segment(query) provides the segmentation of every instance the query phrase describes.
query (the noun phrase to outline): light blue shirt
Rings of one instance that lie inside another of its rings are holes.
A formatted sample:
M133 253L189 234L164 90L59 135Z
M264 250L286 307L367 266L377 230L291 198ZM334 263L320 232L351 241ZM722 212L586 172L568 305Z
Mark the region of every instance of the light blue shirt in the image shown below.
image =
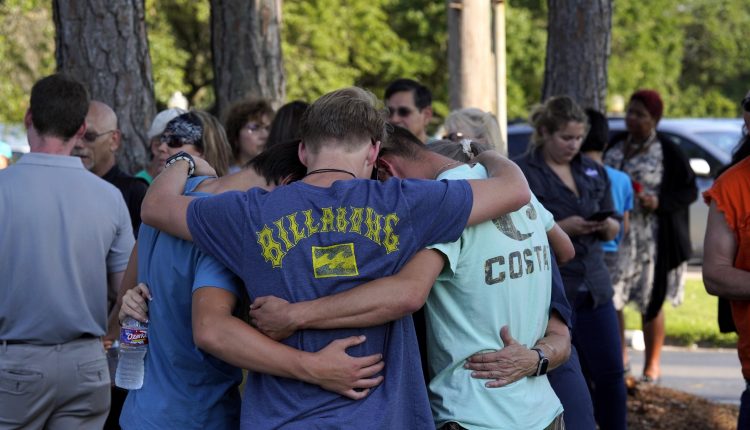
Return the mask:
M605 165L606 172L609 177L611 185L611 192L616 213L621 217L624 213L633 209L633 205L634 195L631 178L625 173L612 167ZM605 252L617 252L623 234L622 229L622 222L620 222L621 227L615 239L602 243L602 247Z
M526 377L505 387L488 389L483 385L488 381L471 378L471 371L463 368L466 359L474 353L504 348L498 333L503 326L508 325L512 335L519 343L532 347L544 334L548 324L551 287L551 257L546 231L554 226L553 216L532 196L531 202L519 210L503 217L465 229L458 241L431 246L446 256L447 263L429 295L425 309L430 376L429 393L436 428L453 421L468 429L544 429L563 409L546 376ZM465 165L443 173L438 179L484 179L488 172L480 165L472 167Z
M238 428L241 404L238 387L242 378L241 371L199 350L193 341L191 310L192 293L199 288L208 287L223 288L239 297L243 288L236 277L215 259L202 252L190 242L179 239L143 224L140 229L138 240L139 267L138 280L148 285L154 299L149 302L149 345L145 360L145 374L142 388L129 392L120 417L120 424L123 429L234 429ZM192 192L205 177L189 179L186 185L186 195L198 196L206 194Z

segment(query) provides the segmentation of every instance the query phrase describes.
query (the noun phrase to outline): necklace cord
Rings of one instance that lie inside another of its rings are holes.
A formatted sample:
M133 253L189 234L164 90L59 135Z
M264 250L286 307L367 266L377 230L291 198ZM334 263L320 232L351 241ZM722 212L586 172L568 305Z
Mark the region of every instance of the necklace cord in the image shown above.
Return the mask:
M324 168L322 169L317 169L309 172L302 178L305 178L311 175L317 174L328 173L343 173L348 174L352 176L352 178L356 179L356 178L355 174L346 170L331 168Z

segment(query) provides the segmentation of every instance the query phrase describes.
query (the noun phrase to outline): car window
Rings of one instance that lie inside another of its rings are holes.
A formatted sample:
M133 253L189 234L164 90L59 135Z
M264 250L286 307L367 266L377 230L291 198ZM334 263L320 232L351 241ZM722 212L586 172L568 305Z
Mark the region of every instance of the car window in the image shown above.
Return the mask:
M688 159L693 158L700 158L705 160L709 165L711 169L710 175L713 176L720 170L723 164L712 155L692 141L677 135L670 133L662 133L681 149Z
M531 133L529 132L520 132L516 133L508 133L508 154L509 158L514 158L524 154L530 141Z
M719 148L724 152L728 154L732 153L734 148L740 140L742 136L739 130L735 132L722 131L714 132L696 132L696 134Z

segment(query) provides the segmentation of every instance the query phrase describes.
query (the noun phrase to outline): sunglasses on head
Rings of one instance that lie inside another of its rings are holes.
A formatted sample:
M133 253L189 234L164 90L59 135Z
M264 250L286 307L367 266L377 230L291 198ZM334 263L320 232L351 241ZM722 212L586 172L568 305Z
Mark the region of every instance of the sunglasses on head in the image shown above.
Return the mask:
M388 108L388 110L389 118L393 116L394 114L399 116L400 117L404 118L410 116L413 111L413 110L407 107L401 106L402 107L392 108Z
M746 112L750 112L750 96L747 97L746 97L741 101L741 105L744 111Z
M444 135L443 138L454 142L460 142L463 138L464 140L464 134L460 132L451 132L451 133Z

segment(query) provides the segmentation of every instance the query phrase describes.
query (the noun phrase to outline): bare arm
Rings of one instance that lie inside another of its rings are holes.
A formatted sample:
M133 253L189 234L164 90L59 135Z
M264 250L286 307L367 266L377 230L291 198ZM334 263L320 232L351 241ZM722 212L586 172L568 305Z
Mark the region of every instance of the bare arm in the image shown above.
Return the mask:
M750 272L733 267L737 251L737 244L734 232L729 228L723 215L717 208L715 203L711 202L704 241L703 277L706 290L709 294L735 300L745 300L750 299Z
M383 376L375 376L384 366L381 355L377 354L366 357L352 357L346 354L346 349L365 342L364 336L359 336L336 340L320 351L314 353L297 350L266 337L232 314L237 298L230 292L219 288L203 287L193 293L192 321L194 341L199 348L233 365L255 371L282 377L292 378L318 385L325 389L356 399L364 398L369 393L369 389L379 384L382 380Z
M520 169L514 162L494 151L484 151L475 159L482 164L488 171L489 179L483 180L469 180L473 195L473 207L467 225L474 225L520 209L530 201L531 195L528 184L524 175Z
M141 217L143 222L172 235L187 240L193 240L187 224L187 208L193 197L182 196L188 176L187 175L189 167L187 161L177 161L174 165L165 168L150 186L142 204ZM200 159L196 157L196 165Z
M489 388L502 387L517 381L523 378L532 376L536 373L539 356L536 352L519 343L510 336L509 328L505 325L500 334L505 347L499 351L475 354L469 357L464 367L473 371L471 377L478 379L492 379L484 385ZM540 348L549 361L548 371L560 366L568 359L571 351L570 336L570 331L557 312L553 312L550 317L545 336L535 343L534 348Z
M443 259L441 254L432 250L423 250L418 253L396 274L369 282L344 292L310 301L291 304L279 298L268 296L256 299L251 308L250 314L252 323L261 331L276 339L283 339L299 329L328 329L337 328L368 327L392 321L414 312L423 306L431 288L443 267Z
M261 188L269 190L275 187L273 185L269 185L266 179L252 168L244 168L237 172L218 178L202 182L197 189L203 192L217 194L229 191L245 191L251 188Z
M105 346L111 345L111 342L119 337L120 324L118 316L121 307L124 294L129 289L135 287L137 280L137 267L138 263L137 244L137 240L130 256L127 267L124 272L119 272L119 283L115 284L118 289L118 294L116 302L109 314L108 321L108 331L105 337L105 342L109 342ZM108 276L108 282L111 282L111 277L112 276ZM118 280L112 279L114 281Z
M619 222L616 219L609 217L600 224L599 231L599 238L604 241L609 241L614 239L619 231L621 226Z
M119 306L116 302L108 317L107 332L103 338L103 341L105 349L109 349L115 339L117 339L119 335L119 324L117 320L117 313ZM108 273L108 289L115 290L119 289L123 280L123 275L125 272Z
M630 229L630 211L626 211L623 213L622 228L623 236L628 234L628 233Z
M571 260L575 257L575 250L570 238L556 222L555 225L547 233L548 240L551 247L555 254L556 259L559 265L564 264Z

